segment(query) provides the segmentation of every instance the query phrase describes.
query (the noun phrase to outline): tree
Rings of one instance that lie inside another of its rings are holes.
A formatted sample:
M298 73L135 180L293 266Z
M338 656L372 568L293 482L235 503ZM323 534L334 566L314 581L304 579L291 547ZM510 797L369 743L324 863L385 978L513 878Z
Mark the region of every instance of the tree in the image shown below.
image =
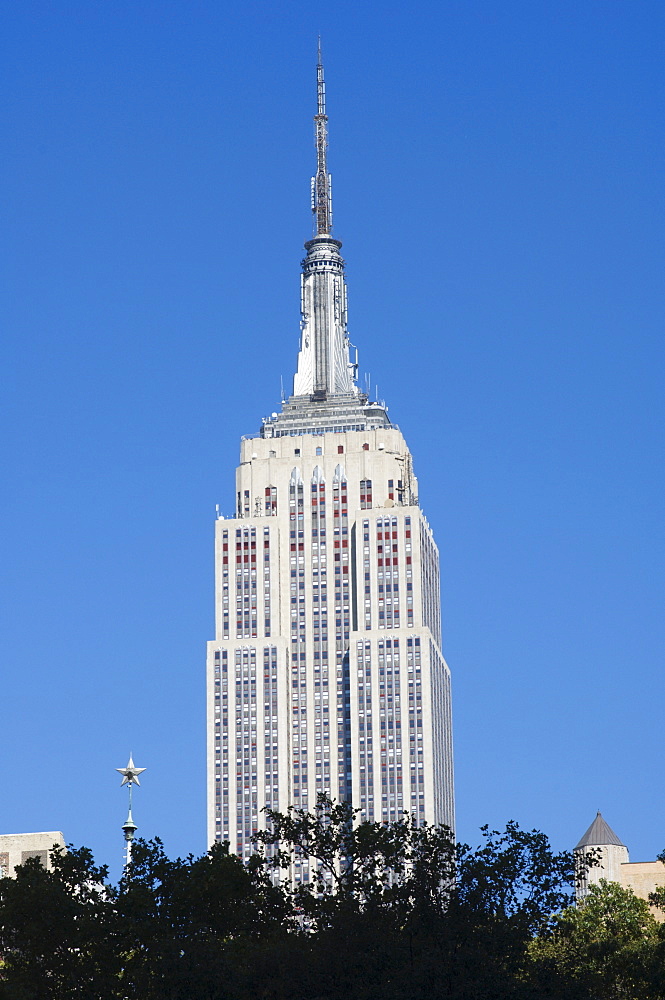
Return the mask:
M289 927L290 909L280 889L274 885L258 855L245 865L239 857L228 852L228 845L215 845L204 857L168 860L160 840L137 841L133 850L131 868L121 882L116 903L116 936L122 951L122 981L125 995L143 1000L189 1000L192 996L214 1000L242 996L247 980L253 981L262 956L274 937L284 937Z
M51 853L51 869L45 869L38 858L32 858L16 868L16 877L0 879L0 952L3 957L2 977L6 996L12 1000L54 1000L62 997L101 1000L114 997L118 969L109 946L108 931L112 908L112 892L106 884L107 868L95 866L90 850L85 848L62 850L56 846Z
M663 981L657 982L659 977L654 964L659 936L659 926L650 911L648 903L620 885L602 879L599 884L590 886L587 896L580 905L568 908L551 920L548 927L533 942L530 949L532 962L531 975L534 982L564 981L577 990L577 995L602 1000L649 1000L663 996Z
M304 996L369 998L410 997L444 998L526 996L529 990L524 975L532 934L545 925L553 911L571 903L576 876L575 860L571 852L553 853L543 833L523 831L513 822L501 833L484 828L484 844L473 851L468 845L453 845L448 829L424 825L419 827L407 816L393 824L356 823L358 813L321 795L312 814L293 808L286 814L268 812L269 829L256 837L259 843L274 854L268 864L292 873L297 860L309 864L309 880L296 885L291 895L303 918L300 934L305 934L314 969L323 973Z
M105 884L107 869L96 867L87 848L52 853L52 870L45 870L36 858L16 869L16 878L0 880L0 952L5 960L0 970L0 1000L192 1000L237 1000L261 995L255 990L270 956L289 933L291 909L281 890L274 885L259 856L245 865L223 845L216 845L205 857L168 860L159 841L138 841L134 845L132 866L116 889Z
M605 1000L663 998L660 971L665 940L642 902L614 887L593 890L583 908L570 908L577 871L571 853L553 853L545 835L509 823L503 832L484 829L481 846L454 845L446 828L415 824L407 815L394 824L360 822L357 812L322 795L313 812L269 813L269 829L257 836L257 852L246 864L221 844L202 857L169 860L159 840L135 842L131 867L116 888L106 885L106 869L96 867L88 850L55 853L51 871L32 860L17 869L17 879L0 881L0 1000L367 1000Z
M268 809L268 829L256 834L256 844L266 850L266 865L271 868L293 873L297 862L306 863L307 879L300 882L297 875L294 899L298 910L308 916L308 928L324 928L341 912L389 909L406 903L414 893L421 902L426 895L438 897L444 886L451 883L455 873L455 848L448 828L417 827L407 815L390 824L356 822L359 812L346 803L336 803L324 794L319 794L314 813L292 807L286 815Z

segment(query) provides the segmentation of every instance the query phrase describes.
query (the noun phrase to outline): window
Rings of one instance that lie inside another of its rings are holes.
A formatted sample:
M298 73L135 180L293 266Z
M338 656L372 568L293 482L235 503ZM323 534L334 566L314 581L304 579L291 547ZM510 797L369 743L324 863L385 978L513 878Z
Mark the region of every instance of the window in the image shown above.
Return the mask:
M265 487L265 512L267 516L277 515L277 494L276 487L272 486Z
M322 454L322 449L321 447L317 447L316 450L316 454L317 456L321 456Z

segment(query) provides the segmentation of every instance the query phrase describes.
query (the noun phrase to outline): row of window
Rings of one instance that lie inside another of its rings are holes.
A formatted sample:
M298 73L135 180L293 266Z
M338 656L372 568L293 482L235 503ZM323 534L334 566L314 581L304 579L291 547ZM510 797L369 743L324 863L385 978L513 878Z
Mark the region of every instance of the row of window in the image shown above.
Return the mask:
M265 486L263 502L258 496L254 502L254 515L276 516L278 511L277 496L277 488L272 485ZM252 505L249 489L237 493L237 518L248 518L252 512ZM372 480L368 479L362 479L359 485L359 500L361 509L371 508L373 495ZM404 502L405 496L402 481L390 479L387 482L387 498L400 504ZM316 455L321 456L322 448L316 448ZM343 446L339 446L338 452L343 454ZM316 490L316 485L312 483L312 490ZM299 454L298 448L295 454Z

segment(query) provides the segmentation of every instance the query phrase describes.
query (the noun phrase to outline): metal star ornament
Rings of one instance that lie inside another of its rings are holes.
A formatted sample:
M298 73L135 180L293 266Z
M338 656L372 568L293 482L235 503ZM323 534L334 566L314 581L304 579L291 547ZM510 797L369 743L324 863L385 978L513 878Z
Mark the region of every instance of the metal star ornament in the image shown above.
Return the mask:
M141 786L137 776L145 770L145 768L137 768L134 764L131 753L130 754L128 764L126 768L117 768L116 770L123 775L123 779L121 783L121 787L126 784L130 785L135 784Z

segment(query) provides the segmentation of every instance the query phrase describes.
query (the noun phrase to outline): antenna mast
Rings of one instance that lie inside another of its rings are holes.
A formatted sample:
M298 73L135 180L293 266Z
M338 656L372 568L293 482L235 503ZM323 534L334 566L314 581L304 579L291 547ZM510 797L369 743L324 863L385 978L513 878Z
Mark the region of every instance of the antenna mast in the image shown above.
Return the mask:
M317 169L316 176L312 178L312 209L315 219L315 235L326 235L331 233L332 227L332 213L331 176L328 172L326 151L328 146L327 127L328 118L325 106L325 85L321 51L321 42L319 36L318 45L317 78L317 113L314 118L315 126L315 142L317 153Z

